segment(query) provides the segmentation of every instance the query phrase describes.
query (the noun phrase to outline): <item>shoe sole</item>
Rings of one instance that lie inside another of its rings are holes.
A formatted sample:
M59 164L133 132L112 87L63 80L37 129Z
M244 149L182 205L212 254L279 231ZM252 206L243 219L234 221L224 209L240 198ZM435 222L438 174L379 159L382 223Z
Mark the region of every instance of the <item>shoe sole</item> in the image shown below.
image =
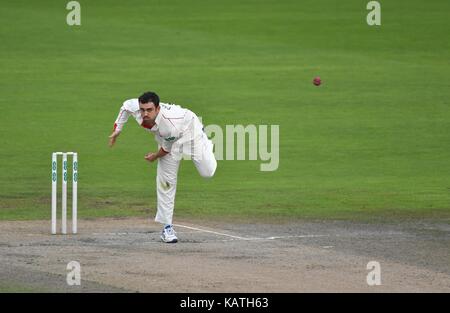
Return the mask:
M165 238L161 237L160 237L163 242L166 243L177 243L178 241L179 240L175 239L171 241L167 241L163 239Z

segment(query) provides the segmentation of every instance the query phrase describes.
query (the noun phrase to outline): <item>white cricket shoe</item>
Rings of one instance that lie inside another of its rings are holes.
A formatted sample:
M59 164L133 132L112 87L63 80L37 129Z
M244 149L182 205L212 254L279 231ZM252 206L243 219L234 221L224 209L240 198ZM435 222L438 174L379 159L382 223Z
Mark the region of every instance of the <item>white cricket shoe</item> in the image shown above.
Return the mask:
M178 239L172 225L168 225L166 226L165 226L161 234L161 240L166 243L175 243L179 240Z

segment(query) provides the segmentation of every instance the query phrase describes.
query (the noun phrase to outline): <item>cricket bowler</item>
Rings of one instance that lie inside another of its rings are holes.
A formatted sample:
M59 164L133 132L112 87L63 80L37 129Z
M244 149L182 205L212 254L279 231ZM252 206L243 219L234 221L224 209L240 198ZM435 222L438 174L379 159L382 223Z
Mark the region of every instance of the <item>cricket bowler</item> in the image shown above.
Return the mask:
M205 134L203 125L195 113L187 109L174 104L161 103L158 95L153 92L146 92L137 99L130 99L125 101L120 109L118 116L115 122L113 131L109 138L109 144L111 148L115 143L129 117L133 116L139 125L154 135L158 145L158 151L146 154L144 158L151 163L157 160L156 188L157 192L157 210L155 221L164 225L161 235L161 241L168 243L176 243L178 239L172 225L178 172L180 163L184 153L190 157L199 173L202 177L209 178L213 176L218 165L213 152L213 144Z

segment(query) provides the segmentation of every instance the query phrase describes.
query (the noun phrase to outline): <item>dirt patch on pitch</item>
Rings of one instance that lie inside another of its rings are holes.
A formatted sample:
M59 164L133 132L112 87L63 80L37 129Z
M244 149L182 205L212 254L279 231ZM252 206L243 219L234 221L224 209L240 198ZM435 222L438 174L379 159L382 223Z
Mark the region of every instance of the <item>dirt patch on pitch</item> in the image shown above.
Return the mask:
M143 218L79 220L79 235L49 235L50 225L49 221L0 222L0 291L85 292L282 292L340 291L373 292L397 291L416 292L450 291L450 224L431 221L409 222L397 224L368 224L337 221L294 222L271 224L230 223L195 221L177 221L176 229L180 240L178 244L165 244L159 241L160 225ZM81 266L81 286L68 286L66 282L67 264L71 261L77 261ZM381 286L371 286L367 285L367 263L375 260L381 265Z

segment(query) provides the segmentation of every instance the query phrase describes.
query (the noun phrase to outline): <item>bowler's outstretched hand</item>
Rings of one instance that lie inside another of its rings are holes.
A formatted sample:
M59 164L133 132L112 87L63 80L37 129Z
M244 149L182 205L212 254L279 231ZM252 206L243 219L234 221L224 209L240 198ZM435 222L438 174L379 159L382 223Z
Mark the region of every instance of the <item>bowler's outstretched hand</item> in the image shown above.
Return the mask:
M116 131L114 131L109 137L109 146L112 147L115 143L117 138L120 134L120 132Z
M158 157L157 153L156 153L150 152L152 153L149 153L145 155L145 159L150 162L151 162L155 161Z
M169 153L170 152L165 151L164 149L160 148L158 152L154 153L154 152L147 153L144 158L150 162L152 162L159 158L163 157Z

